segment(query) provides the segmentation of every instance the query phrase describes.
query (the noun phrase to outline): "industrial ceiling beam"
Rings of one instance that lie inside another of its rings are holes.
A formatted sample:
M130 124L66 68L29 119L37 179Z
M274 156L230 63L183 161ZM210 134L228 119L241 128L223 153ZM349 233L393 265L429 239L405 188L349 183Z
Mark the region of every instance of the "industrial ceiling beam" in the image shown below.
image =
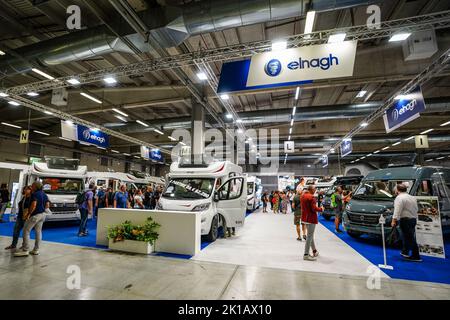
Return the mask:
M204 63L249 57L255 54L271 50L271 40L265 40L247 43L234 45L213 49L209 49L172 56L164 56L135 63L110 68L102 69L77 75L78 80L83 84L101 81L105 75L128 76L141 74L154 71L172 69L192 65L200 61ZM395 20L380 22L380 29L370 29L365 25L348 27L291 36L286 38L289 48L327 43L329 36L338 32L346 32L346 40L371 40L389 37L400 31L416 32L424 30L450 28L450 10L441 12ZM72 86L67 82L72 76L57 78L60 81L46 80L13 87L4 90L10 95L15 94L20 95L32 91L37 92Z
M162 153L168 154L172 153L169 150L161 148L147 142L137 139L116 131L107 128L99 125L99 124L88 121L67 113L27 99L17 95L12 95L11 98L18 102L22 105L26 107L40 112L44 112L46 111L52 113L52 116L64 120L70 120L77 124L83 125L92 128L97 128L101 131L109 135L135 144L139 146L145 146L151 148L156 148L160 149Z

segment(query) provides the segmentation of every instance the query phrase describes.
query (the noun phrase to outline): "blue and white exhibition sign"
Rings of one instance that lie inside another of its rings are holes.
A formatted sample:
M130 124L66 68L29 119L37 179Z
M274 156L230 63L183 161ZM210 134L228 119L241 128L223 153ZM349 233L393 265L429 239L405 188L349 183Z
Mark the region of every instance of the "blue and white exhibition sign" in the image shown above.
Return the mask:
M329 163L328 162L328 155L322 155L320 159L323 168L327 167Z
M86 126L81 125L77 125L77 135L78 141L91 144L103 148L108 148L109 146L109 136L106 134L98 130L86 127Z
M218 88L218 93L288 86L310 83L314 80L344 77L352 76L353 72L357 45L357 41L344 41L346 42L310 46L288 49L281 51L272 51L254 55L251 60L247 60L225 63L223 66Z
M352 140L350 139L344 139L340 146L341 152L341 156L343 157L351 153L352 151Z
M425 105L423 96L419 85L412 91L406 95L401 96L392 106L387 109L383 117L386 131L388 133L393 131L407 123L419 117L421 112L425 111Z
M151 160L158 162L163 162L164 160L160 149L149 149L149 148L145 146L141 146L141 156L146 159Z

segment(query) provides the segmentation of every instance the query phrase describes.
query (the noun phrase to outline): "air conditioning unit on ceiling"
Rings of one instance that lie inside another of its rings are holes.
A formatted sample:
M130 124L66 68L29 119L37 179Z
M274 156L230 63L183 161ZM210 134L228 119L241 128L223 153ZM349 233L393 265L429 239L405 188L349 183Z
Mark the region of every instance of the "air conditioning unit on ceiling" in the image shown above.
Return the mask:
M427 30L413 33L404 43L403 46L404 61L409 61L425 59L432 57L438 50L435 31L433 29Z

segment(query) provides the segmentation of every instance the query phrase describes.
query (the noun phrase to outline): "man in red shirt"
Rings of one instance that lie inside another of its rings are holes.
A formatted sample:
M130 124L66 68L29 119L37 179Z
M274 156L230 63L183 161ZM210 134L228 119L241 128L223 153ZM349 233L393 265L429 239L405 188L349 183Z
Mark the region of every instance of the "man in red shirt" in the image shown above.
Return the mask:
M302 221L306 226L307 230L307 237L305 247L304 255L303 259L309 261L315 261L319 254L315 247L314 238L314 234L315 228L318 223L318 217L317 212L323 211L323 207L317 207L317 202L314 197L315 189L315 185L309 185L307 191L302 194L300 201L301 201ZM309 253L312 247L312 257Z

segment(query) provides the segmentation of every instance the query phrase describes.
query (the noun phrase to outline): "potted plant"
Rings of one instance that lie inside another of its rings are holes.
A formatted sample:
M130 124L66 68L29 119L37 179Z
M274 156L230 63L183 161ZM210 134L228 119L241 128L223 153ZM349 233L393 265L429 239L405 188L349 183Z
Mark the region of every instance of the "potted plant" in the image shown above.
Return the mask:
M129 220L119 225L108 228L109 248L113 250L135 253L148 254L153 252L155 240L158 239L159 235L156 231L160 226L158 223L154 222L152 218L148 217L144 225L140 225L132 224Z

